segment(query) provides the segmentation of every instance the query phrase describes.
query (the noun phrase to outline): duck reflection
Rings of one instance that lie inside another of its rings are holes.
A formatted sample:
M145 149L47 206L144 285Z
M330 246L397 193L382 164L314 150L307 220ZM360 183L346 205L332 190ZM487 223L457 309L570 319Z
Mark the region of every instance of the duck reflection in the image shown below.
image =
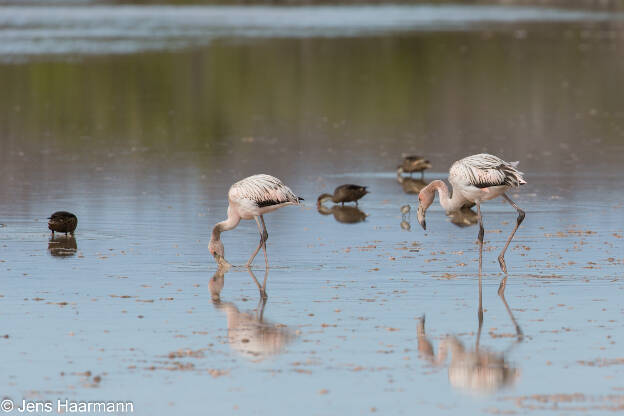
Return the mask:
M318 212L323 215L333 215L336 221L343 223L356 223L364 221L368 215L364 212L358 208L354 206L344 206L334 205L330 208L328 208L323 205L318 205L317 208Z
M457 226L462 228L469 227L478 223L478 214L470 208L465 206L461 210L453 212L447 215L452 223Z
M418 337L418 349L420 357L434 366L440 367L445 365L449 352L451 357L448 367L448 375L451 386L460 390L480 394L488 394L514 384L520 375L519 369L512 366L506 357L510 350L523 340L523 335L504 297L504 291L499 290L499 295L507 310L516 331L515 338L507 349L501 352L492 351L479 346L483 323L482 297L480 288L479 298L478 329L474 350L469 349L455 336L449 336L442 340L438 346L437 354L434 354L433 345L426 336L424 315L419 321L417 333Z
M261 285L251 269L247 269L259 290L259 301L256 310L252 312L240 312L237 306L232 302L223 302L220 298L220 293L224 285L224 274L226 270L220 267L208 283L214 307L225 312L227 318L228 332L228 341L230 348L242 356L254 362L259 362L271 356L282 353L287 345L297 338L293 331L285 325L272 323L264 320L263 316L267 300L266 287L268 275L268 269L266 269L263 284Z
M397 173L397 179L398 183L402 186L404 192L408 194L418 194L428 183L421 179L416 179L409 177L405 177Z
M65 236L55 236L50 239L48 244L48 248L50 255L57 257L67 257L74 256L77 251L77 242L74 236L70 235Z

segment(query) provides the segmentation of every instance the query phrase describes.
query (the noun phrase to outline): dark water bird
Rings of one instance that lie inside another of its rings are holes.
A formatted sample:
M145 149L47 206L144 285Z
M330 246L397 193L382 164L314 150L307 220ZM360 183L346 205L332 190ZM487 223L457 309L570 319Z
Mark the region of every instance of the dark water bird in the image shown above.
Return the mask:
M405 216L409 214L411 210L411 208L409 204L407 204L400 207L400 211L403 216Z
M73 214L69 212L63 211L57 211L52 214L49 218L48 227L52 232L53 237L55 232L64 233L66 236L69 232L72 236L73 235L78 223L77 217Z
M333 205L330 209L321 204L320 203L317 207L318 212L323 215L333 215L336 221L343 223L358 223L366 220L367 214L358 208L353 206L347 206Z
M333 195L325 193L319 196L317 200L317 206L321 205L324 201L329 200L336 204L339 203L343 204L349 202L354 202L358 205L357 201L365 195L369 193L366 186L363 186L351 184L346 184L337 187L334 191Z
M409 173L410 175L415 172L421 172L421 178L424 177L424 170L428 169L432 167L431 163L423 157L414 155L405 156L401 164L397 168L397 174L401 175L404 173Z
M268 234L264 220L263 215L289 205L300 205L301 198L297 196L280 179L265 174L261 174L248 177L232 185L229 190L228 195L229 205L227 211L227 219L216 224L213 229L209 246L209 250L219 265L229 265L224 257L224 246L220 239L221 232L235 229L241 219L246 220L255 219L260 235L260 242L257 248L251 256L247 263L247 267L251 266L253 260L262 247L264 253L266 266L268 269L268 259L266 249L266 242L268 238Z
M62 236L58 237L52 237L49 241L48 248L50 255L57 257L69 257L75 255L77 251L77 244L76 240L74 236Z
M479 274L481 274L484 230L480 206L482 202L501 196L516 210L518 215L516 224L508 238L506 243L498 257L499 262L502 272L507 273L504 257L506 251L517 230L525 216L525 212L517 206L515 202L504 193L510 189L526 184L522 173L516 167L518 162L511 163L489 154L478 154L456 161L449 170L449 181L453 188L452 197L446 184L440 180L433 181L419 192L418 220L422 227L426 230L425 213L429 206L434 202L435 192L438 192L440 204L447 214L458 211L472 203L476 204L479 227L478 241L479 245Z
M428 183L421 179L416 179L408 177L403 176L398 173L397 178L398 183L402 186L403 192L407 194L418 194Z
M213 303L216 308L224 312L227 318L227 340L231 349L241 356L254 362L259 362L283 352L286 346L294 341L297 337L293 330L285 325L273 323L264 319L264 312L267 301L266 288L268 269L265 269L264 283L261 285L251 269L247 269L253 280L259 289L260 295L258 305L255 311L247 312L241 312L233 302L221 302L220 293L224 286L224 275L226 268L220 267L210 281L209 286Z

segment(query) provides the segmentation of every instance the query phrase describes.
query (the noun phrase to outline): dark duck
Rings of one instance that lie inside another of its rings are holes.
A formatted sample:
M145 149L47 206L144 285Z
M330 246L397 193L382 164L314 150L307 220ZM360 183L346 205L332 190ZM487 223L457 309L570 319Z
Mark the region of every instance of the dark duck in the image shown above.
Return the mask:
M354 202L358 205L358 200L368 193L366 186L362 186L351 184L346 184L337 187L334 191L333 195L325 193L319 196L317 202L317 206L320 206L323 202L327 200L331 200L334 204L340 203L343 205L347 202Z
M431 163L423 157L414 155L409 156L405 156L401 164L397 169L397 174L400 175L404 173L409 173L410 175L414 172L421 172L421 178L424 177L424 170L428 169L432 167Z
M78 221L76 216L69 212L63 211L59 211L52 214L49 218L48 227L52 232L53 237L55 232L64 233L66 236L69 232L72 236L77 226Z

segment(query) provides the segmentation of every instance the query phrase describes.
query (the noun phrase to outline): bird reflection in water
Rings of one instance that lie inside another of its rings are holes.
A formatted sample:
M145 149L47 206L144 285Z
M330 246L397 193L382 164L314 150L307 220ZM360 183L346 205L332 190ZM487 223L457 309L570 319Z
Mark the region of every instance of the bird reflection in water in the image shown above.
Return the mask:
M403 190L406 194L418 194L428 183L421 179L416 179L409 177L405 177L397 173L397 182L402 186Z
M410 218L410 214L411 208L409 204L400 207L400 211L402 215L402 220L400 224L401 228L406 231L410 231L411 229Z
M263 316L267 300L266 287L268 275L268 269L266 269L262 286L251 269L247 269L259 290L259 302L255 311L245 312L240 312L237 306L232 302L223 302L220 297L220 293L224 286L224 276L226 269L220 267L210 281L209 286L213 303L216 308L225 312L227 318L228 336L228 341L230 348L242 356L252 361L259 362L271 356L282 353L287 345L294 341L296 337L295 333L285 325L265 321Z
M478 214L469 207L463 207L462 209L448 214L447 215L450 220L450 222L457 226L462 228L469 227L478 223Z
M436 367L441 367L445 365L449 352L451 357L448 367L448 375L451 386L470 393L485 394L491 393L514 384L520 375L519 369L512 366L505 357L523 338L523 334L514 317L504 296L504 291L499 291L500 296L515 327L516 333L511 345L502 352L496 352L480 347L480 340L483 323L483 315L481 290L480 286L479 298L478 327L474 350L468 350L456 336L448 336L439 343L437 354L434 354L432 343L427 339L425 328L425 320L424 316L419 320L417 333L418 337L418 348L420 357Z
M343 223L358 223L364 221L368 215L364 212L358 208L354 206L347 206L333 205L330 209L321 204L320 203L317 207L318 212L323 215L333 215L336 221Z
M70 235L64 236L57 236L52 237L49 241L48 248L50 255L57 257L69 257L75 255L77 251L77 242L74 236Z
M447 216L451 223L461 228L469 227L478 223L478 214L469 207L465 207L460 210L447 214ZM403 213L403 207L401 207L402 219L400 225L401 229L408 231L412 230L411 229L411 218L409 213L407 214Z
M404 177L401 173L400 167L397 173L397 181L402 187L404 192L408 194L418 194L428 183L421 179L416 179L409 177ZM401 229L407 231L411 231L410 207L409 205L405 205L401 207L402 219L400 225Z

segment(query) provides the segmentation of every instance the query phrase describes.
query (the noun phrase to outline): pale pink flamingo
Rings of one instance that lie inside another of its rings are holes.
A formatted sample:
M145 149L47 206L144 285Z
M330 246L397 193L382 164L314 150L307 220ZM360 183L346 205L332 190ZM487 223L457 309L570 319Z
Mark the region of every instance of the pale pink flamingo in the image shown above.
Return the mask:
M439 202L447 214L452 214L473 203L476 204L479 227L478 241L479 245L479 273L481 273L484 230L480 206L481 202L501 196L518 212L516 224L498 258L500 266L503 272L507 272L504 256L507 249L518 228L525 217L525 212L516 205L505 193L509 189L526 184L521 172L516 169L518 162L507 162L495 156L483 153L467 157L453 163L449 171L448 179L453 188L452 197L447 186L442 180L434 180L419 192L418 220L422 227L426 230L425 213L429 206L433 203L436 190L439 195ZM504 291L505 278L501 284L499 291Z
M266 242L268 238L268 234L264 220L263 215L288 205L298 205L303 198L296 196L280 179L264 174L259 174L248 177L232 185L229 190L228 195L229 205L227 211L228 218L216 224L213 229L209 246L209 250L219 265L227 263L224 258L224 246L220 239L221 232L235 229L241 219L248 220L255 219L260 235L260 243L246 264L249 267L262 246L265 257L265 264L268 269L268 259L266 249Z

